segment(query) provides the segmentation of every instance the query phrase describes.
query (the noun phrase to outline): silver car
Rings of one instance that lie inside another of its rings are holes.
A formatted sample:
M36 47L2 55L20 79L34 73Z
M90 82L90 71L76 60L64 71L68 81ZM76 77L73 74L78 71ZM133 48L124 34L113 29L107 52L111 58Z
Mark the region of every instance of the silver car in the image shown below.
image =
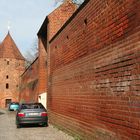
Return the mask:
M20 129L21 125L26 124L37 124L45 126L48 126L48 116L47 111L41 103L23 103L25 104L21 104L17 112L16 117L16 123L18 129L19 127Z

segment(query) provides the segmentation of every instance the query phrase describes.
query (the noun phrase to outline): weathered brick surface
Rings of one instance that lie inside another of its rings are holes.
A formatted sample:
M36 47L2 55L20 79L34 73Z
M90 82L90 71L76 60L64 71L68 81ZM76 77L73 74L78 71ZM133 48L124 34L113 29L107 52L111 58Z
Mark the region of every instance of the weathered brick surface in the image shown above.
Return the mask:
M49 85L48 94L48 105L50 116L49 118L52 123L59 125L70 131L80 135L85 139L105 139L136 140L140 140L140 96L139 98L140 90L140 69L139 61L140 53L140 10L139 12L140 4L140 0L108 0L104 1L100 0L89 0L89 1L60 33L50 43L48 50L49 55L48 64L49 76L48 87Z
M48 32L48 39L51 40L52 38L63 25L69 18L74 12L77 8L77 6L71 2L73 1L71 0L64 0L66 1L62 4L56 9L51 13L48 15L49 22L48 27L49 31Z
M39 77L39 84L38 91L39 89L39 94L42 93L46 92L47 88L47 53L43 44L41 38L39 38L39 46L38 44L39 48L39 61L38 65Z
M47 59L47 49L46 49L48 45L47 40L51 40L52 38L60 29L68 19L75 11L77 8L77 6L70 0L64 0L66 1L62 4L46 17L46 18L38 33L38 47L39 47L38 70L39 74L38 72L38 94L41 94L47 92L48 88L47 81L48 81L48 77L47 76L49 72L47 68L49 61ZM47 29L45 28L43 27L47 27ZM47 30L47 34L45 34L46 32ZM45 25L46 23L47 25L47 26Z
M20 92L19 101L22 102L37 102L38 96L38 57L25 71L21 76L20 88Z
M20 75L23 71L24 62L21 60L12 59L8 58L0 58L0 106L1 108L5 108L6 99L11 99L13 101L18 101L19 93L19 84L20 78L19 80ZM9 85L9 87L10 88L6 89L6 83L10 84ZM7 61L9 61L9 65L7 65ZM7 77L8 75L8 79Z
M19 99L19 87L20 75L23 73L24 69L24 64L25 62L23 57L19 51L15 43L10 34L11 33L8 33L4 40L1 42L0 47L0 108L5 108L6 106L6 99L11 99L11 101L16 101L16 103ZM6 84L8 84L8 86L6 89Z

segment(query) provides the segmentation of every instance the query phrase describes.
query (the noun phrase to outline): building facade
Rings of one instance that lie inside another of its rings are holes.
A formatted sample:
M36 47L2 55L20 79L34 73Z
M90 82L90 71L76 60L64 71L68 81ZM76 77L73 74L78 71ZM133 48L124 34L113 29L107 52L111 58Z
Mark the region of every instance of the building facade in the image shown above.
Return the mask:
M49 60L48 62L48 57L47 46L49 45L48 41L50 41L53 37L60 29L72 15L75 11L76 11L77 7L71 0L65 0L63 4L62 4L51 13L47 16L40 29L38 33L38 39L39 55L38 60L39 58L38 69L39 69L38 72L39 77L37 78L39 79L38 86L38 101L42 103L46 108L48 103L49 102L47 102L48 86L48 80L49 82L48 75L49 71L48 68Z
M23 73L25 65L25 60L24 58L17 47L9 32L8 33L5 38L0 45L0 107L3 108L7 107L8 103L14 101L18 101L19 97L19 89L20 75Z
M139 109L140 101L140 62L139 64L140 56L140 1L136 0L108 0L104 1L98 0L85 0L85 1L72 16L53 37L51 40L47 40L47 58L48 63L47 67L48 71L48 111L50 123L59 126L59 127L75 134L83 140L139 140L140 138L140 107ZM46 27L48 27L45 31L48 31L46 35L49 34L49 27L46 21ZM45 25L41 26L45 27Z

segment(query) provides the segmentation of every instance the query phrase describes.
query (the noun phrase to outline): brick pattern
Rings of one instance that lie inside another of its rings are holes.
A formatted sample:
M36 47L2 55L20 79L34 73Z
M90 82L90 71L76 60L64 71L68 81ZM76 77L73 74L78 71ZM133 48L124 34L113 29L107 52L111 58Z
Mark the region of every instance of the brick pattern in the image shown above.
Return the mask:
M38 89L39 87L38 91L39 89L39 94L46 92L47 88L47 53L43 44L41 38L39 38L39 46L38 44L39 48L39 63L38 67L39 73L39 86Z
M49 85L48 93L48 106L50 115L49 118L51 122L60 126L71 132L78 134L84 139L105 139L136 140L140 140L140 121L139 117L140 115L139 110L140 100L139 93L140 87L139 83L140 79L139 74L140 40L140 13L139 9L140 5L140 0L108 0L104 1L100 0L90 0L86 5L57 37L52 41L48 49L49 55L48 64L49 76L48 87Z
M13 101L18 101L19 93L19 81L20 81L19 77L24 70L24 61L15 59L7 58L0 58L0 106L1 108L5 108L6 107L5 105L6 99L11 99ZM9 86L8 89L6 88L6 84L10 85ZM7 62L9 62L9 63L7 66Z
M51 40L52 38L64 24L74 12L77 8L78 7L74 4L73 4L71 0L66 0L66 1L51 13L48 15L49 22L48 27L49 31L48 32L48 40Z
M29 67L22 76L21 79L20 100L19 98L20 102L27 102L38 101L38 95L43 93L46 92L47 92L47 62L47 53L45 49L46 47L44 43L43 45L42 39L43 39L40 35L38 38L39 56L37 60ZM48 30L49 28L47 36L50 41L52 38L58 31L68 19L74 12L76 9L77 8L75 4L73 4L71 0L66 0L66 1L51 13L48 16L49 21ZM34 87L32 90L32 85L34 85Z
M20 91L19 101L22 103L25 102L37 102L38 96L38 57L29 67L29 68L25 70L25 71L21 76Z

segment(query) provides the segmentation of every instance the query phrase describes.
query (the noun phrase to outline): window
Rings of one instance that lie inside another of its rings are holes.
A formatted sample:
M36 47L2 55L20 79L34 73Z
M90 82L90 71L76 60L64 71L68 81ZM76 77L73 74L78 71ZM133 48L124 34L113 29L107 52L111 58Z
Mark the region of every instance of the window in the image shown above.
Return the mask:
M6 89L9 89L9 85L10 84L6 83Z
M86 26L87 24L87 19L88 18L84 19L84 22Z
M6 78L7 79L10 77L7 75Z
M9 61L7 61L7 65L9 65Z

